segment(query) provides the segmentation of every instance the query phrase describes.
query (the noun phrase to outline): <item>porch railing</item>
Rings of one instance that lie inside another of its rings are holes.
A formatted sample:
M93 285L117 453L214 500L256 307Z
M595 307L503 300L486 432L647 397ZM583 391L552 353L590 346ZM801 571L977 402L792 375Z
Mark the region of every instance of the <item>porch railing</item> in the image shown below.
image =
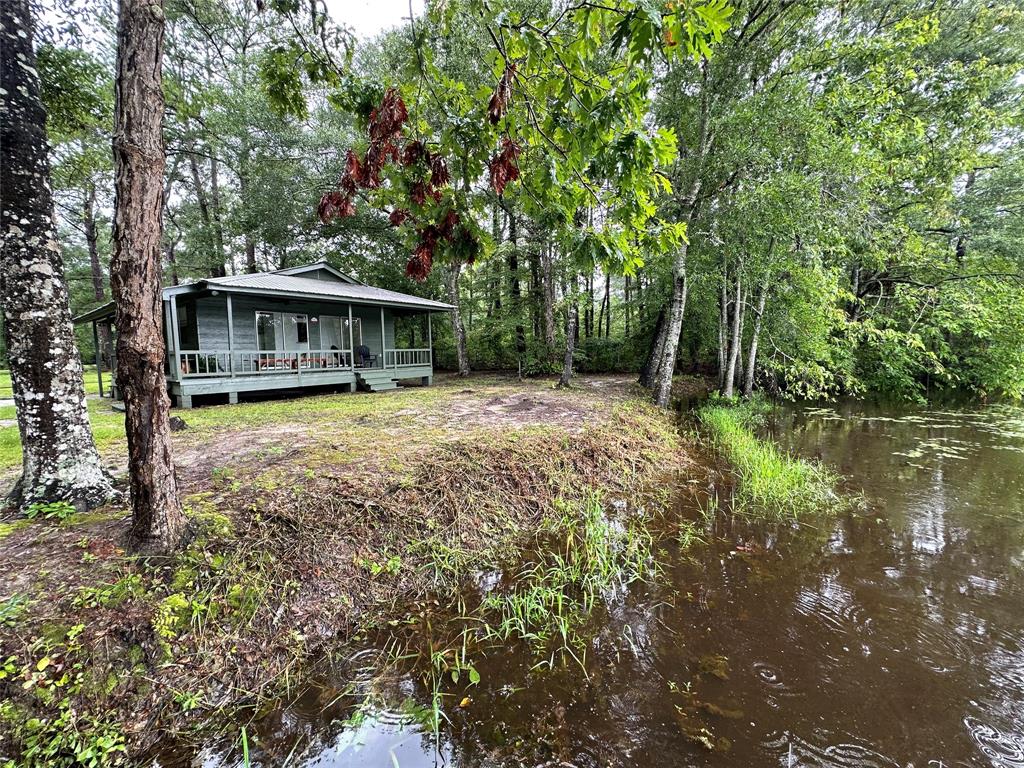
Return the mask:
M414 367L431 365L432 361L432 353L430 348L419 348L417 349L397 349L385 350L384 355L384 368L391 368Z
M179 372L182 378L274 374L345 370L352 369L352 352L348 350L276 351L238 350L230 352L221 350L183 350L177 354Z
M218 350L183 350L172 356L172 360L176 359L176 372L183 378L247 376L294 373L299 376L307 372L354 370L353 353L349 350L332 349L300 351ZM414 349L386 349L376 363L377 367L397 369L432 365L432 353L430 348Z

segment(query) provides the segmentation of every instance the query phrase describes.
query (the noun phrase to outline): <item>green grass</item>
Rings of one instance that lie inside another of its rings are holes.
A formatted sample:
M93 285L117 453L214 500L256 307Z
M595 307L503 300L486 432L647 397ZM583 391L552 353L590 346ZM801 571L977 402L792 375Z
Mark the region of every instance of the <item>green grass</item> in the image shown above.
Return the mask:
M742 403L735 405L713 404L700 409L698 418L711 443L727 460L736 474L738 482L737 497L747 512L763 517L779 519L798 516L820 510L833 508L841 501L835 490L837 478L824 466L787 454L770 441L758 439L753 430L760 410L756 404Z

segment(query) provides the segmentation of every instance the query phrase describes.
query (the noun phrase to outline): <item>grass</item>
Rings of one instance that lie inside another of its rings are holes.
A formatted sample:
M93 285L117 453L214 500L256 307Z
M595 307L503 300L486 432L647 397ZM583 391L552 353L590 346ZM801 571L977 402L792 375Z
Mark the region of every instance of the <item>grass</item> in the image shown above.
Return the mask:
M545 546L551 539L541 541L535 560L521 570L512 588L488 596L481 607L481 626L486 637L503 641L514 639L526 640L539 650L561 651L575 659L585 671L583 660L576 653L586 648L577 635L578 627L587 619L598 599L622 590L627 584L653 573L651 536L637 518L620 521L609 518L600 496L594 495L573 503L560 502L557 506L559 513L547 527L549 536L555 538L556 546ZM551 666L555 658L553 653L544 663Z
M798 516L835 507L841 500L835 491L837 479L825 466L787 454L770 441L759 439L753 431L762 410L757 403L719 404L704 406L698 413L699 422L711 443L730 464L738 480L737 498L749 513L763 517L779 519Z
M678 468L684 455L670 418L648 404L583 388L566 395L544 384L482 378L424 389L416 388L380 395L336 395L180 411L190 428L174 434L179 480L196 536L187 549L166 560L146 561L122 551L127 511L112 508L102 515L19 521L0 531L0 559L9 591L32 598L10 626L0 626L0 701L0 755L7 735L11 752L57 734L65 711L73 711L112 747L136 754L158 734L172 735L200 727L215 729L240 708L285 693L314 660L321 659L354 633L392 626L429 595L443 601L461 593L462 582L481 568L512 566L524 550L536 565L512 581L508 602L492 605L481 617L512 637L543 639L547 649L572 648L573 631L597 599L647 568L643 532L605 519L597 496L635 498L650 477ZM121 418L93 399L89 409L101 448L111 458L124 442ZM442 672L471 681L478 677L461 642L444 658L432 658L438 692ZM521 405L548 403L527 420ZM547 617L531 615L536 602L552 606ZM76 670L73 682L60 681L67 669ZM54 740L63 756L74 746ZM47 724L36 734L31 723Z

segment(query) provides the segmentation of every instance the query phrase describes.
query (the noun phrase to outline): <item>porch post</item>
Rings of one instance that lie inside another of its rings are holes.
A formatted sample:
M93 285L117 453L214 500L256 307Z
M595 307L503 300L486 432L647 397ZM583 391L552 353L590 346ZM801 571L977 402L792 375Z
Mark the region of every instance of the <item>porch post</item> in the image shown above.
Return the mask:
M349 322L348 329L350 345L349 349L350 353L350 366L354 371L355 367L355 357L353 324L352 306L350 302L348 305L348 320Z
M226 293L228 339L228 350L229 372L231 377L235 376L234 360L233 355L233 318L232 297L230 293Z
M432 370L432 314L429 310L427 313L428 323L428 361Z
M92 324L95 352L95 359L99 391L99 395L102 400L103 397L102 359L98 331L98 321L93 319Z
M171 372L174 380L181 382L181 373L180 344L178 319L176 299L176 295L172 294L170 298L171 330L170 336L174 353Z
M382 338L381 351L382 354L381 367L386 368L386 329L384 315L384 309L381 305L380 310ZM396 356L396 363L397 361L397 354Z

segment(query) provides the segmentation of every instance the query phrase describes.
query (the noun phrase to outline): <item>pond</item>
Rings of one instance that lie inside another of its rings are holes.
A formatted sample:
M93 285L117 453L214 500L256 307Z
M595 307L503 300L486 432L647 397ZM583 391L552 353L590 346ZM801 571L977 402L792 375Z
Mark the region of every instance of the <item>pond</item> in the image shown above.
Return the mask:
M574 659L563 652L542 656L521 641L471 649L473 672L454 682L447 667L430 668L431 651L458 649L459 635L444 627L456 622L444 606L423 605L416 625L393 627L356 649L296 699L255 722L249 731L253 764L315 766L547 765L552 766L732 765L753 766L1024 766L1024 410L1000 406L961 410L896 410L850 403L828 408L792 407L775 412L766 433L794 453L822 460L842 474L848 487L865 497L855 510L791 524L756 524L729 510L729 485L723 478L680 484L668 515L699 521L696 540L683 547L671 526L655 546L660 574L607 593L581 632L585 640ZM232 765L241 759L236 745L207 748L194 764ZM480 574L479 590L497 587L501 574Z

